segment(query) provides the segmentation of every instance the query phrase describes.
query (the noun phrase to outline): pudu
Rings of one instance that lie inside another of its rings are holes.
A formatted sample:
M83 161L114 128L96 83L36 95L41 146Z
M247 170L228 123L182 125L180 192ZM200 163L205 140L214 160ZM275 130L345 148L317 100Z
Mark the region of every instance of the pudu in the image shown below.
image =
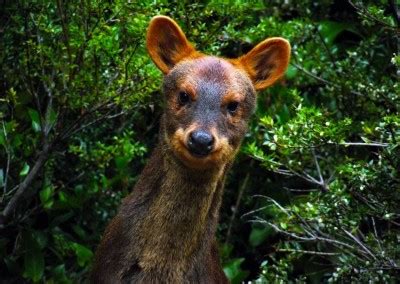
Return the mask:
M97 250L92 276L93 283L228 283L220 264L215 236L225 177L245 135L248 121L256 106L256 91L268 87L283 75L288 65L290 56L290 44L283 38L269 38L260 43L245 55L235 59L227 59L206 55L196 50L173 19L158 15L151 20L147 34L147 48L150 56L158 68L164 73L163 88L165 110L161 119L159 141L131 194L125 198L118 213L109 224Z

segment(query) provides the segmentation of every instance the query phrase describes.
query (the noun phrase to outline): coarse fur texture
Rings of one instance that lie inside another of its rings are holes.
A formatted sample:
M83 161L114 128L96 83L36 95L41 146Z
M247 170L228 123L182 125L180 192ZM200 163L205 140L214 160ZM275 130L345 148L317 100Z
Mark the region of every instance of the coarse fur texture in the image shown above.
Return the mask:
M220 264L215 234L226 174L246 132L248 121L256 106L256 90L268 87L283 75L289 62L290 46L286 40L279 38L267 39L259 44L247 54L237 59L226 59L205 55L197 51L187 40L179 26L170 17L156 16L150 23L147 35L147 47L152 60L164 74L163 90L166 108L161 120L159 141L131 194L125 198L118 213L108 225L97 251L91 279L93 283L228 283Z

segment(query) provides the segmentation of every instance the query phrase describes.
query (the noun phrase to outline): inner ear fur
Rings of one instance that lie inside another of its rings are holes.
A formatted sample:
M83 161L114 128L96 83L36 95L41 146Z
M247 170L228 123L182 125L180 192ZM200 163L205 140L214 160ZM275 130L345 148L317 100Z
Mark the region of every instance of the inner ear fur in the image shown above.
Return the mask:
M146 38L148 52L153 61L162 72L166 74L180 61L188 57L193 57L197 54L194 47L190 44L182 30L175 21L168 17L164 16L156 16L151 21L147 33L147 40Z
M256 90L260 90L266 88L271 85L284 74L289 64L291 47L288 41L282 38L277 37L275 38L270 38L263 41L256 46L248 53L238 59L241 66L247 73L252 81Z

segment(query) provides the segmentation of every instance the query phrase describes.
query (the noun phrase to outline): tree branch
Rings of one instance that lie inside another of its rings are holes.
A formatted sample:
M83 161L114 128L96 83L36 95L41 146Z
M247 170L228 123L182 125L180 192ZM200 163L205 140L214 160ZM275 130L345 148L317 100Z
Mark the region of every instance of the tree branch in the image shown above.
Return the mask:
M25 195L28 188L35 179L44 165L48 159L49 154L52 147L52 145L46 143L43 148L38 157L32 169L18 187L18 189L12 197L4 209L0 217L0 227L4 226L4 225L9 219Z
M333 256L340 255L340 253L323 252L313 251L302 250L290 249L279 249L276 251L281 252L292 252L306 254L316 255L327 256Z

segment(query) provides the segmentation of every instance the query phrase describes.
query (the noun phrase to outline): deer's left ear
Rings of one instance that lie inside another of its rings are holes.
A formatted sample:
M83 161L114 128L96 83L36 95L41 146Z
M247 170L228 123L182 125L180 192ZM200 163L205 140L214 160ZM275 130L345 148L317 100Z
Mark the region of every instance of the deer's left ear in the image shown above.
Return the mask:
M242 68L246 71L253 83L256 90L261 90L271 85L283 75L289 65L291 47L288 41L282 38L269 38L260 43L249 52L237 59Z
M197 54L194 47L190 43L177 23L167 16L156 16L151 21L147 33L147 49L153 61L164 74L168 73L179 61Z

